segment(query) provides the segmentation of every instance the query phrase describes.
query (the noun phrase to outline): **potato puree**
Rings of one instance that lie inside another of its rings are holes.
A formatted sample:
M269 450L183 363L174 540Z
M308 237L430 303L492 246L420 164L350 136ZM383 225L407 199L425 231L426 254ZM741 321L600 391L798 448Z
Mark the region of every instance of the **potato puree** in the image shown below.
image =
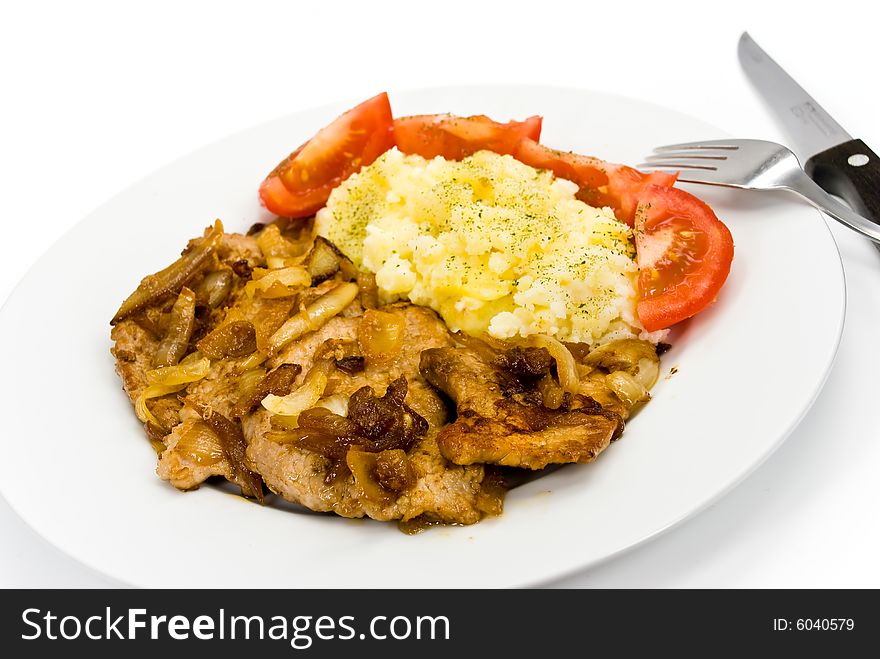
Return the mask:
M358 266L374 272L383 303L403 298L436 310L452 330L476 335L486 332L498 338L548 333L564 341L594 343L643 332L635 314L637 265L630 227L616 220L611 210L594 208L576 199L577 185L521 163L511 157L483 151L461 161L429 160L393 149L336 188L317 217L318 231L336 244Z

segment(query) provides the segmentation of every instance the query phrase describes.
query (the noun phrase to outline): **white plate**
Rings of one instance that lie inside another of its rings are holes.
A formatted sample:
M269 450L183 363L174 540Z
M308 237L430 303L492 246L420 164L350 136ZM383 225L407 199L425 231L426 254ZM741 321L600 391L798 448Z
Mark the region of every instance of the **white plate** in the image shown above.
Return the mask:
M592 465L570 466L509 493L503 516L469 527L436 529L408 538L392 525L264 508L209 486L184 495L154 476L155 459L112 368L108 320L143 275L170 263L187 240L216 217L238 232L267 217L256 201L256 189L264 174L284 155L352 103L307 111L240 133L172 163L113 198L60 239L26 276L0 313L0 343L4 348L4 368L0 383L4 411L0 489L15 510L46 539L85 564L135 586L509 586L533 584L600 561L652 537L704 508L752 471L793 429L819 392L834 357L844 318L845 292L841 262L829 230L817 212L786 197L692 187L729 225L737 244L732 273L716 304L677 332L653 401L633 418L623 437ZM440 88L391 95L395 113L483 113L501 119L543 114L545 143L626 163L638 162L654 145L724 136L717 128L671 110L628 99L579 90L529 87Z

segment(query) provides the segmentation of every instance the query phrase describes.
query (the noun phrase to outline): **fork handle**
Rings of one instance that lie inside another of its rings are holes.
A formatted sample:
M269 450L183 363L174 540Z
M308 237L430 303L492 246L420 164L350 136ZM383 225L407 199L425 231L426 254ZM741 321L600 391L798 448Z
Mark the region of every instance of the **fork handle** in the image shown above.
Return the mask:
M802 169L798 168L787 182L785 187L801 196L815 207L845 225L873 241L876 245L880 246L880 225L864 217L830 195L818 184L811 179Z
M843 199L857 212L875 222L880 223L880 159L861 139L853 139L830 148L812 157L805 162L804 168L808 175L826 191Z

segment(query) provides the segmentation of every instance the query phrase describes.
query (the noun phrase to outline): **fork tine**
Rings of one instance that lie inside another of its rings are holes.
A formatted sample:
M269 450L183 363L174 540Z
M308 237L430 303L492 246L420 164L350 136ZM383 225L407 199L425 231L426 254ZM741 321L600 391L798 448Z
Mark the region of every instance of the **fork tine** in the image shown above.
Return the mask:
M741 147L732 140L708 140L706 141L683 143L661 146L654 149L654 153L659 153L671 151L685 151L692 150L715 149L732 151L737 150Z
M651 155L645 157L645 162L668 162L672 160L677 161L685 158L693 160L705 161L707 165L714 161L723 161L728 159L728 155L719 155L690 151L684 151L679 153L671 153L667 152Z
M713 159L682 157L675 157L659 158L653 159L649 157L646 161L637 166L637 168L648 167L646 168L680 169L698 169L714 171L718 169L724 162L718 159Z
M666 165L659 165L656 163L644 163L637 166L639 170L647 172L654 171L659 171L671 173L678 173L678 180L682 182L714 184L721 185L731 185L723 180L716 168L697 167L685 168L680 166Z

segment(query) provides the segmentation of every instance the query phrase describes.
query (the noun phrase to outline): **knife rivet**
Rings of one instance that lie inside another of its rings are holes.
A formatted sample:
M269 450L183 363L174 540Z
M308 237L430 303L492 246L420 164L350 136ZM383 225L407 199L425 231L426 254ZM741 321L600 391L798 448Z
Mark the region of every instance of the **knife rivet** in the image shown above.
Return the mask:
M849 156L847 161L849 165L856 167L860 167L866 165L869 161L868 155L863 154L854 154Z

